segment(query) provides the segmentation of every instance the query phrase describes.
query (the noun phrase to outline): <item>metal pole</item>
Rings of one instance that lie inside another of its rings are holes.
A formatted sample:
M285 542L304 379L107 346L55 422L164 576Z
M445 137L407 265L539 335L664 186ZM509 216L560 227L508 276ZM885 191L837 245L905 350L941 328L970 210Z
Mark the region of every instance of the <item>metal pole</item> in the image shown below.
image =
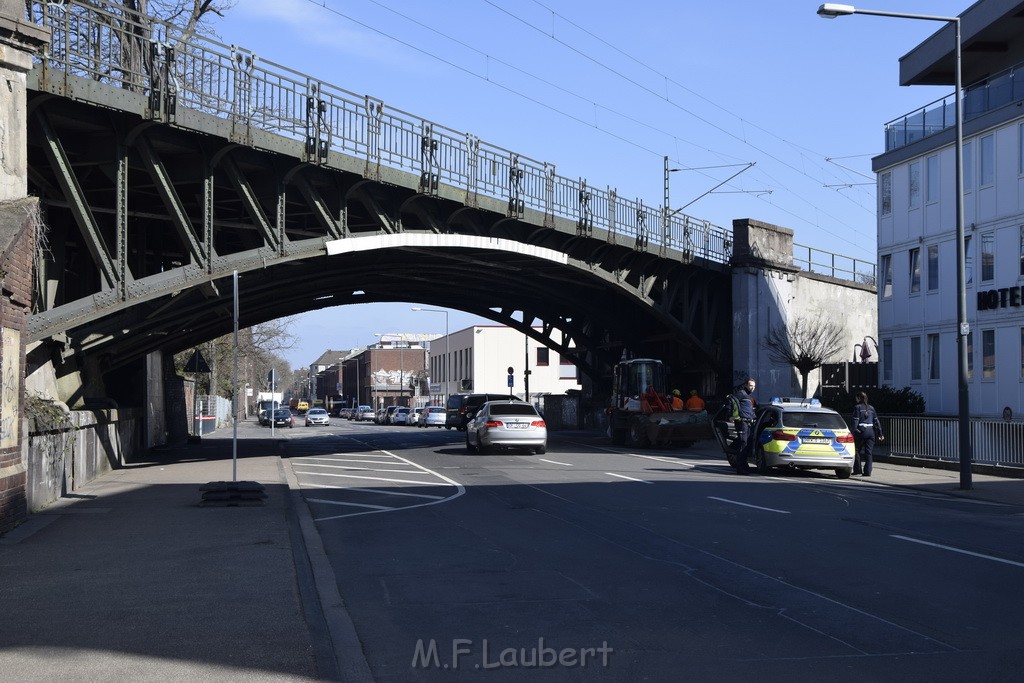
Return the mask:
M965 234L963 196L963 141L961 25L958 17L953 23L955 34L955 70L956 144L955 154L956 172L956 219L958 311L958 383L960 478L960 488L966 490L972 489L971 462L973 458L971 436L968 366L968 338L970 327L967 319Z
M233 274L234 293L233 298L233 388L232 410L233 426L232 451L232 481L237 482L237 446L238 416L237 412L238 388L238 330L239 308L238 285L238 271L234 269Z
M450 392L449 377L450 352L449 325L448 311L444 309L445 323L445 335L446 343L445 348L444 371L444 376L445 380L444 387L444 395L442 405L447 405L447 400Z
M877 16L938 21L952 24L955 38L955 119L956 134L955 147L956 212L957 300L958 418L959 461L960 465L960 488L966 490L972 489L972 474L971 470L972 452L970 414L967 342L970 328L967 318L966 295L966 268L964 216L963 209L963 141L961 21L959 17L952 17L857 9L848 5L827 3L819 6L818 15L828 18L850 14L863 14Z

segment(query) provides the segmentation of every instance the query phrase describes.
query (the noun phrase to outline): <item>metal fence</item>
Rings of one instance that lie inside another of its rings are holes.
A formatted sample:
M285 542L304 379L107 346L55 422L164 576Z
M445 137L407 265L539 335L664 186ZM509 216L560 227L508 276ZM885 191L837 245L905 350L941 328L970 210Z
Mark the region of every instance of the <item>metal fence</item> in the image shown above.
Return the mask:
M226 45L205 37L181 34L181 28L104 0L68 0L64 2L31 2L29 19L52 30L52 42L37 64L49 89L67 94L74 91L72 76L147 96L149 117L183 126L182 107L229 121L231 141L249 144L256 129L305 142L306 162L328 165L330 152L344 153L365 162L364 175L375 179L385 167L418 175L425 191L435 191L439 182L464 191L466 204L473 206L482 195L507 204L509 217L522 218L526 208L541 212L545 225L556 216L573 221L579 234L590 236L595 228L605 231L607 241L650 251L671 249L685 260L697 258L724 264L732 257L732 232L703 220L618 196L615 188L599 189L586 180L558 176L552 163L539 161L386 105L380 99L356 94L269 61L244 48Z
M891 455L940 461L959 462L959 421L954 417L894 416L880 416L886 440L884 444ZM972 462L978 464L1010 466L1024 466L1024 422L987 419L972 419L970 423L973 452Z
M811 273L816 273L840 279L849 280L871 286L876 286L876 265L872 262L856 259L794 243L793 247L794 255L794 264Z

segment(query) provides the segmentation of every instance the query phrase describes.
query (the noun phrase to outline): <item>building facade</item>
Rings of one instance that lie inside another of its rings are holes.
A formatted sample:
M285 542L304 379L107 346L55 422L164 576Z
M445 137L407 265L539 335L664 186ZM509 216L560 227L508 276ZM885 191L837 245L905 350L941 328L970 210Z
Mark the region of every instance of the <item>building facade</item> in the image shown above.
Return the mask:
M971 415L998 418L1008 407L1015 416L1024 408L1024 177L1024 18L1024 2L981 0L961 15L964 96L963 195L968 334L968 373ZM873 160L878 189L878 312L881 384L899 388L907 386L925 396L927 414L956 414L958 407L958 380L955 110L952 95L886 125L886 152ZM945 27L900 60L902 85L954 83L950 61L955 45L952 27Z
M526 399L528 382L529 401L545 394L564 394L568 391L581 389L578 369L569 359L529 338L525 334L507 326L476 325L452 333L431 342L429 357L429 382L431 398L435 403L444 404L446 396L456 393L507 393ZM513 386L509 388L509 367L512 371Z

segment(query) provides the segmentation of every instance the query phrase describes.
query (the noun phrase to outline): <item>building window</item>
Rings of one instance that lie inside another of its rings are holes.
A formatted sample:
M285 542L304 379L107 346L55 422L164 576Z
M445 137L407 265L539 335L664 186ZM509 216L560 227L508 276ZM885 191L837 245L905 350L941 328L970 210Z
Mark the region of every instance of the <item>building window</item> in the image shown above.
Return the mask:
M984 187L993 184L994 180L994 135L988 135L980 138L979 159L979 186Z
M910 285L910 293L916 293L920 291L921 282L920 263L920 248L914 248L909 250L909 263Z
M980 239L981 245L981 282L987 282L994 280L994 233L987 233L982 235Z
M968 333L966 342L967 348L967 379L970 380L973 378L973 331Z
M939 250L938 245L930 245L927 249L927 256L928 262L927 266L928 272L928 290L933 291L937 290L939 286Z
M1018 170L1019 174L1024 174L1024 123L1018 124Z
M940 379L940 338L938 334L929 334L927 339L928 347L928 354L929 380L936 380Z
M982 379L994 379L995 375L995 330L982 330L982 344L983 364Z
M1024 327L1022 327L1021 330L1020 342L1021 354L1021 377L1024 378Z
M881 359L882 369L882 379L885 381L892 381L893 362L892 361L892 349L893 343L891 339L883 339L882 346L882 355Z
M887 172L880 175L880 185L879 194L881 205L881 215L889 215L892 211L892 179L891 172Z
M926 170L927 174L926 197L926 202L936 202L939 198L939 155L933 155L928 157L926 161L927 165Z
M964 241L965 285L969 285L973 284L973 261L971 249L971 236L965 236Z
M918 160L909 164L909 208L919 208L921 201L921 165Z
M549 366L549 349L545 347L538 347L536 355L536 366Z
M910 350L911 356L910 360L911 372L911 380L921 380L921 341L920 337L910 337Z
M577 380L577 370L571 359L564 356L560 356L559 363L559 379L566 380Z
M892 298L892 268L891 255L886 254L881 256L881 265L882 299Z
M971 154L972 146L971 142L965 142L963 146L962 162L963 168L962 178L965 193L973 190L973 167L971 162L972 158Z
M1024 276L1024 224L1020 228L1020 237L1019 241L1020 245L1019 271L1019 275Z

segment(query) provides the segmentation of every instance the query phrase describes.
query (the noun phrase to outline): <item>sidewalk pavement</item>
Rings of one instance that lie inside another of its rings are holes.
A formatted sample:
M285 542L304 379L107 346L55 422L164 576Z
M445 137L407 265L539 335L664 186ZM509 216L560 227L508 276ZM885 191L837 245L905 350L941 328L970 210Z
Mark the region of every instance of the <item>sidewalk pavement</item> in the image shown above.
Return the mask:
M262 482L268 495L265 505L252 507L200 507L202 484L232 479L231 430L221 430L188 447L153 452L148 460L108 474L36 514L0 539L0 610L0 679L24 681L87 680L179 681L184 680L253 681L372 680L313 522L293 476L280 457L281 442L268 439L239 441L238 480ZM972 490L960 491L958 471L877 462L871 480L855 477L845 483L898 486L1024 507L1024 480L976 473ZM715 449L694 448L684 455L721 458Z
M151 453L147 460L110 473L37 513L0 539L0 611L0 679L26 681L184 681L272 681L371 680L309 513L279 456L280 441L238 441L237 480L263 483L268 496L264 505L248 507L200 507L202 484L232 480L232 430L221 430L196 444ZM306 540L311 530L314 549L308 553Z

